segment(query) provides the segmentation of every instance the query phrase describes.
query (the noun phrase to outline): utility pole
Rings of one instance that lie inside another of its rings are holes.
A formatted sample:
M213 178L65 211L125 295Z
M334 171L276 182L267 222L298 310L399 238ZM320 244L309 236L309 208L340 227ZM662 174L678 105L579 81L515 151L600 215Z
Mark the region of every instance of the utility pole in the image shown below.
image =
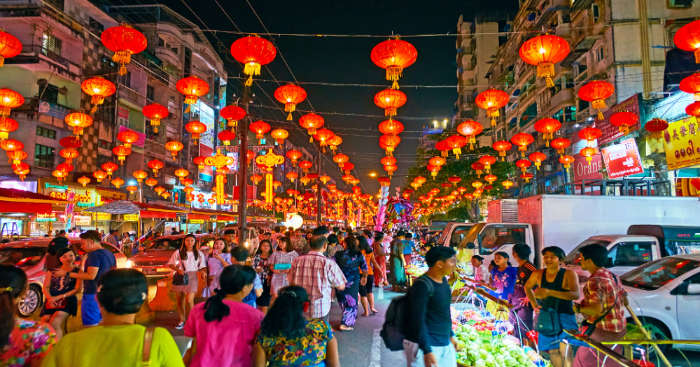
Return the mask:
M318 152L318 161L317 170L318 176L316 186L317 184L317 214L316 216L317 226L321 226L321 210L322 206L321 203L322 199L321 190L322 189L320 181L322 161L322 149L323 148L319 147Z
M248 133L249 107L250 92L251 87L244 85L242 100L243 107L246 111L246 115L238 124L238 131L240 139L238 180L239 190L239 244L242 244L246 237L247 207L247 186L248 176L247 172L248 168L247 156L248 144L247 137Z

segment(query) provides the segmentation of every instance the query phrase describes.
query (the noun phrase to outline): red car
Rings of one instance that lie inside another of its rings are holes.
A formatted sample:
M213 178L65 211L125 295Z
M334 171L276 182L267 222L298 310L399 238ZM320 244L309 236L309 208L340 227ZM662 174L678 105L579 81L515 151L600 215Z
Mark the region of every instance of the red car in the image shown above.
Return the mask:
M46 274L46 261L48 246L52 239L51 238L32 238L0 244L0 264L17 266L24 270L27 275L29 283L29 288L23 300L18 303L18 312L23 316L29 316L41 308L44 302L44 298L42 285ZM102 246L114 254L118 268L126 267L127 259L117 248L110 244L103 242ZM70 246L79 258L84 256L85 252L80 247L80 239L69 239Z
M145 250L141 251L130 258L127 262L127 267L133 268L139 270L144 273L147 277L158 278L170 277L174 271L166 265L174 252L179 249L186 234L180 235L171 235L158 237L149 244L147 244ZM209 234L196 234L195 236L202 245L207 245L211 242L213 242L214 236Z

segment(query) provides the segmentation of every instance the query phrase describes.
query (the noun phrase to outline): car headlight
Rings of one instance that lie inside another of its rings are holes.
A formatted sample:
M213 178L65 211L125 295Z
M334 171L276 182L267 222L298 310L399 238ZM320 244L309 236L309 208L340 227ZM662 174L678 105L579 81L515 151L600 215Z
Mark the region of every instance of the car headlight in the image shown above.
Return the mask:
M125 268L132 268L134 265L133 261L131 260L127 260L125 263Z

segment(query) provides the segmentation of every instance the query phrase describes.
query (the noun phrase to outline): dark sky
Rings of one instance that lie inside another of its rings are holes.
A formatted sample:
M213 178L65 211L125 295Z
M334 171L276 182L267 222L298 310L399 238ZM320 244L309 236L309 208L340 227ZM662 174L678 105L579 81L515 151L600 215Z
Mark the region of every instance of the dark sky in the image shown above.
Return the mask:
M249 0L270 32L325 34L418 34L455 33L459 14L471 19L476 15L497 15L514 12L517 7L517 0L493 0L487 1L465 0L424 0L410 1L348 0L312 1ZM304 85L314 109L325 117L326 126L344 138L342 149L356 166L355 174L362 180L362 186L373 193L377 188L376 181L367 176L372 169L383 174L379 161L383 154L378 145L379 133L377 126L384 119L382 110L374 105L372 96L382 88ZM273 39L299 82L325 82L379 84L390 84L384 78L384 71L373 64L369 57L371 48L385 38L283 37ZM413 162L421 127L436 118L448 118L452 116L457 93L456 89L401 88L409 99L396 118L404 123L406 131L401 136L402 142L395 154L399 162L399 169L392 184L403 185L403 179ZM442 37L407 38L418 50L418 61L406 70L400 83L424 85L456 85L456 65L455 36ZM207 28L233 31L234 27L213 0L164 0L160 2L183 14L196 24L203 26L182 3L187 3L206 24ZM265 32L245 0L218 0L239 28L246 32ZM293 79L278 53L277 57L261 77L272 80L271 71L278 80L289 81ZM223 46L220 50L232 61L228 49L237 35L216 33ZM283 120L283 112L266 109L254 109L252 113L268 119ZM255 103L277 106L282 105L264 96L256 87ZM272 96L276 83L258 83ZM372 117L325 114L323 112L377 115ZM134 0L107 0L114 5L141 2ZM296 108L309 111L312 107L306 102ZM241 68L235 68L231 74L235 75ZM298 124L299 113L293 123ZM272 121L273 126L283 125Z

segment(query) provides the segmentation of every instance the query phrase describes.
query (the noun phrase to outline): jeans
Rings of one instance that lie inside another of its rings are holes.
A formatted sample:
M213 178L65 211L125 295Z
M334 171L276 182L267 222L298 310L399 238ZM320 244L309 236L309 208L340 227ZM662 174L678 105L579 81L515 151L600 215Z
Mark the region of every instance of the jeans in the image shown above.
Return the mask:
M452 343L451 343L446 346L431 346L433 355L435 356L437 362L437 366L442 367L457 367L456 351ZM404 353L406 357L407 367L424 367L424 355L418 344L407 340L403 340Z

